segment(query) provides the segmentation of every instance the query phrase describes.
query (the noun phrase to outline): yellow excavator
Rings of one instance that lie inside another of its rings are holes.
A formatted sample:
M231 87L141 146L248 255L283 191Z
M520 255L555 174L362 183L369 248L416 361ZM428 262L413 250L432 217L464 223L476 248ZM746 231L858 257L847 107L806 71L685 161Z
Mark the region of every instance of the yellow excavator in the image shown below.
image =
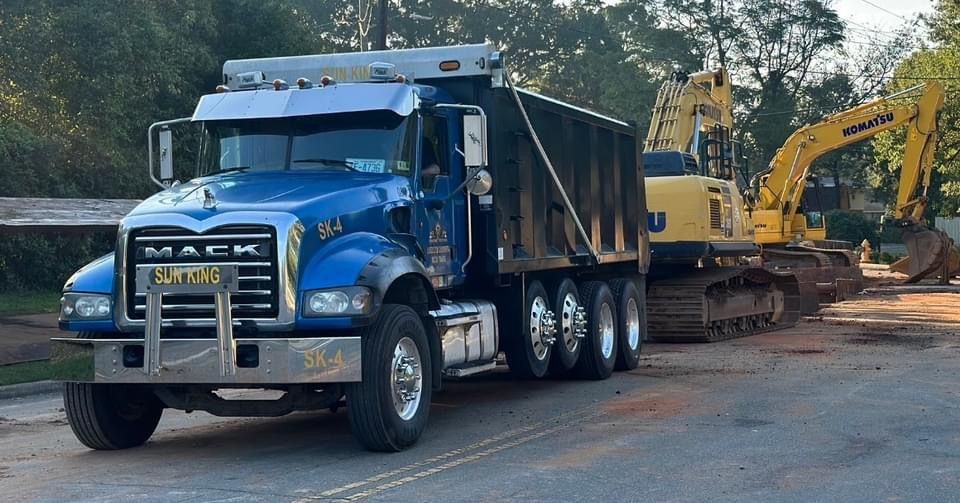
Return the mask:
M915 282L942 269L948 261L952 248L951 240L944 232L926 227L923 217L927 204L937 137L937 117L944 104L944 88L939 82L929 81L889 96L883 97L826 117L817 123L804 126L792 134L778 151L767 169L752 177L751 187L754 201L749 201L748 211L756 229L755 238L763 249L763 258L768 267L796 270L802 279L806 272L820 283L848 279L855 283L860 272L852 252L826 240L826 229L822 214L815 211L803 211L802 203L812 162L824 154L903 126L907 127L905 150L892 223L899 229L911 259L906 282Z
M758 256L761 251L754 238L754 229L735 179L740 164L741 148L731 137L733 121L731 84L727 70L719 69L691 74L675 73L659 89L643 156L652 256L647 303L649 337L658 340L687 341L710 341L753 334L791 324L799 318L801 301L798 282L792 273L780 273L745 264L745 257Z
M936 116L943 104L943 87L935 81L828 117L816 124L803 127L788 138L767 169L743 183L754 190L738 188L735 175L741 166L742 148L731 136L733 125L731 81L725 68L691 74L676 73L659 89L643 154L652 256L648 297L648 322L651 339L681 341L709 341L745 335L783 326L818 308L820 298L840 299L848 291L859 291L862 278L851 243L828 241L822 213L801 210L813 160L831 151L906 124L910 124L894 222L902 231L910 253L915 257L911 281L939 268L951 247L945 235L922 225L936 136ZM764 267L743 265L760 256Z

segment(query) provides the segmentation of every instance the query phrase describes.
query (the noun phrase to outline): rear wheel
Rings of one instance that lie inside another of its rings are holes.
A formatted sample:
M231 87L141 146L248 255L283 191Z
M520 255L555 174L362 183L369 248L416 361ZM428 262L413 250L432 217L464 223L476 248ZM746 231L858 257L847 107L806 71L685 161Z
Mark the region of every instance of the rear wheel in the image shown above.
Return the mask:
M641 295L636 285L633 281L625 279L617 279L610 283L614 301L616 302L619 327L619 341L615 369L620 370L628 370L636 368L640 359L642 339L646 329L644 307Z
M587 330L583 345L576 367L577 374L583 378L599 380L608 378L612 373L615 365L618 345L617 327L617 310L611 290L604 282L590 281L582 284L580 289L587 313Z
M385 304L375 322L367 328L362 338L362 382L347 385L347 400L349 420L353 434L364 447L373 451L399 451L414 444L419 438L426 425L432 393L430 382L423 382L431 376L431 361L427 336L420 317L409 306Z
M552 290L553 309L556 319L556 341L553 347L553 355L550 362L550 373L557 375L563 375L573 369L577 362L582 346L581 342L585 332L585 315L575 283L570 278L563 278Z
M510 320L519 321L515 326L521 326L521 333L509 332L505 334L506 340L505 350L509 367L516 375L526 378L540 378L547 374L556 331L554 315L550 305L546 291L540 281L534 279L527 287L522 310L519 316L512 316Z

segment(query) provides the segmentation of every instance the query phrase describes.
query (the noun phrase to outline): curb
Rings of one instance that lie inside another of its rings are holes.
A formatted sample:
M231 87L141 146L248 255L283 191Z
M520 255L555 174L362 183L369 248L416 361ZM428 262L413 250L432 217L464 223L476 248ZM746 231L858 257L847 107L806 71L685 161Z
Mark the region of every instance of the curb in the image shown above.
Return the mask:
M34 382L0 386L0 399L22 398L35 395L48 394L59 392L62 388L62 383L48 380Z

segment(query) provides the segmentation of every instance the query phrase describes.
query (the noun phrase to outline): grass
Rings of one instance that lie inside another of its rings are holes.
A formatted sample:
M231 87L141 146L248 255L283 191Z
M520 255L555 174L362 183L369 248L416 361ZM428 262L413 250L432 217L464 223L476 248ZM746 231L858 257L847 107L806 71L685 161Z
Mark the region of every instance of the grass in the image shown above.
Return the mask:
M0 316L5 315L16 315L31 314L54 313L58 312L59 306L60 292L52 291L21 291L19 292L0 292Z
M50 373L49 362L46 360L41 360L0 366L0 386L14 384L46 380L50 379Z

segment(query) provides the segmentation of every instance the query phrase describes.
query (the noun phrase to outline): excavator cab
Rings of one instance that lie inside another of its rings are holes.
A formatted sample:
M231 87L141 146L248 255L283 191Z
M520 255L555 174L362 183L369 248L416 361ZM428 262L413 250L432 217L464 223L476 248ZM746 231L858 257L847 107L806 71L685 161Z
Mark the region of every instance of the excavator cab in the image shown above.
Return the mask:
M822 187L818 176L812 174L807 177L807 187L801 202L801 206L798 212L803 218L803 223L804 233L807 239L826 239L825 221L822 196Z

